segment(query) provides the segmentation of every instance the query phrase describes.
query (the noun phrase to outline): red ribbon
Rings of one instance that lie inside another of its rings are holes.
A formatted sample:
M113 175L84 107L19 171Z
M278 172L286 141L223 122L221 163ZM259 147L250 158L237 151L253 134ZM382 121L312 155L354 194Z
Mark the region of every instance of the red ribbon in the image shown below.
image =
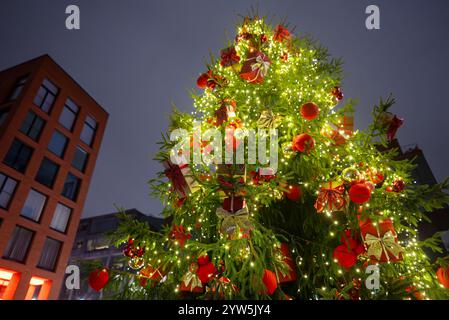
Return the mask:
M238 56L235 48L234 47L231 47L221 50L221 66L225 67L234 65L234 64L239 62L240 61L240 57Z
M166 175L173 185L174 189L180 192L184 195L186 195L185 189L188 187L187 183L181 169L182 169L188 166L189 165L185 164L181 166L173 164L167 160L166 164L167 164L169 168L164 171L165 176Z
M339 184L338 186L332 187L333 182L328 182L329 188L321 187L318 197L314 206L317 210L318 213L322 212L327 206L330 211L339 210L345 206L346 202L343 196L345 189L343 184Z

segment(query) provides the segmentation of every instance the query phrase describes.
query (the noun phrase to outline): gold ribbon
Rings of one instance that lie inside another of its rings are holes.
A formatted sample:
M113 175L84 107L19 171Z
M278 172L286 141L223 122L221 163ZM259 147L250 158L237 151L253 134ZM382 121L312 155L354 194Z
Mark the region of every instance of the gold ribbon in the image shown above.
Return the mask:
M263 129L266 128L274 128L278 127L281 121L281 117L275 115L272 111L273 110L263 110L259 119L258 120L258 127Z
M197 274L194 273L190 271L189 271L183 276L182 280L185 286L188 287L191 285L190 288L192 290L197 287L203 288L202 287L202 283Z
M399 258L399 253L403 252L403 248L396 242L396 238L391 230L387 231L381 238L378 229L377 230L378 236L373 235L368 233L365 237L365 242L368 247L367 254L370 256L374 256L379 261L384 251L387 258L387 261L389 261L389 253L393 254L395 258Z
M238 226L244 229L252 229L252 225L249 219L249 212L246 206L234 213L227 211L221 207L215 211L218 217L223 220L221 226L227 233L231 233L228 231ZM236 231L234 229L232 233Z

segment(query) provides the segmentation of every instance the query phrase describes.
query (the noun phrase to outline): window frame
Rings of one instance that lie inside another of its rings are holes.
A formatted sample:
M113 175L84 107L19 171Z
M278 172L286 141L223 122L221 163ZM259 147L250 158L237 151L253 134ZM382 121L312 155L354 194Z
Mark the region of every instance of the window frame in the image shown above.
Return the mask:
M82 179L70 172L68 172L65 179L62 191L61 190L61 195L66 198L72 201L73 202L77 202L79 194L80 188L81 190ZM69 176L71 176L75 178L78 183L76 187L74 198L68 197L64 192L67 181L67 180Z
M3 192L3 190L6 183L10 180L14 181L15 183L14 189L10 195L8 202L6 207L3 207L0 202L0 209L7 210L5 211L9 210L10 206L16 191L19 184L19 183L20 182L15 179L2 172L0 172L0 175L2 175L6 178L0 186L0 196Z
M98 127L98 122L93 116L87 115L84 121L82 130L80 136L80 140L86 145L92 148L93 144L94 144ZM92 135L90 143L87 143L83 138L83 132L85 131L86 127L86 126L92 130ZM94 122L94 126L93 124L88 121L91 120Z
M53 213L53 216L49 226L50 228L51 229L55 231L63 234L67 234L68 228L70 224L73 214L73 209L70 207L60 202L58 202ZM53 221L55 217L57 210L58 206L61 206L68 209L69 210L69 214L65 227L63 231L58 229L53 226Z
M33 100L33 104L45 113L50 114L58 95L60 90L59 87L47 78L44 78ZM43 107L46 100L49 95L53 96L53 100L50 105L47 111ZM40 91L42 87L45 91L45 93L39 105L36 101L36 100ZM46 84L46 81L50 84L55 87L54 93L50 87L49 89L49 85Z
M22 122L19 131L31 139L36 142L38 142L44 129L46 122L44 119L31 110L29 110ZM37 121L41 121L42 125L36 137L32 137L30 133L31 133L32 129L36 129L35 125ZM23 130L25 122L27 121L28 117L30 113L33 118L27 130Z
M22 140L15 138L14 138L3 160L3 163L9 167L23 174L25 173L28 167L30 161L33 156L35 149L30 146L22 141ZM31 151L25 165L24 166L23 171L16 167L15 165L20 157L19 156L23 149L23 148L27 148ZM15 143L19 143L21 144L19 150L16 154L14 158L14 160L11 164L6 161L7 158L11 150L11 149Z
M22 93L23 89L27 83L28 81L29 76L28 74L18 78L14 84L14 86L8 95L7 102L10 102L15 101L19 98ZM17 95L16 92L17 91L20 86L20 90Z
M42 248L41 253L39 257L39 259L36 265L37 268L48 271L53 272L57 269L57 265L59 261L61 254L62 248L64 244L64 242L59 240L52 237L47 236L45 239L44 244ZM44 266L40 265L42 257L43 254L48 240L56 242L60 245L59 246L57 254L53 264L53 268L48 268Z
M70 139L65 135L58 130L54 130L52 135L48 143L47 150L48 150L53 154L57 156L58 158L63 159L65 159L64 158ZM52 144L54 136L58 134L65 138L65 143L63 148L61 152L61 154L56 153L54 150L50 149L50 145Z
M11 234L9 238L8 242L2 255L2 258L6 260L13 261L23 264L26 264L32 244L33 243L36 232L35 231L20 225L16 225ZM11 251L10 244L13 238L14 234L17 229L22 229L26 231L31 233L31 236L28 245L26 249L26 252L22 260L10 257L6 253L7 251Z
M34 180L40 184L50 189L53 189L55 181L56 181L60 169L60 165L55 162L51 160L47 157L43 157L43 158L37 172ZM42 166L44 162L50 163L50 164L55 166L56 168L56 170L54 175L52 178L51 184L49 185L46 184L39 180L38 178L42 168Z
M71 164L71 166L80 172L84 174L86 170L89 160L90 156L89 152L85 150L85 149L78 145L77 145L75 149L75 151ZM85 155L84 162L82 168L80 168L74 165L74 163L76 159L77 154L80 149L82 154L83 152Z
M40 224L40 222L42 218L43 212L45 211L46 207L49 197L45 194L40 192L33 188L30 188L26 199L20 211L20 217L21 217L30 221ZM40 211L39 214L38 219L36 220L31 217L27 216L23 214L23 210L28 200L28 198L31 192L34 192L40 195L44 196L44 198L45 198Z
M58 122L60 124L66 129L71 132L73 132L75 126L77 121L80 109L80 108L71 98L67 98L66 102L65 102L61 113L59 117ZM61 119L64 114L64 113L67 110L68 113L72 113L70 114L73 115L73 121L71 124L70 128L64 125L64 124L61 120ZM77 109L78 110L74 110L73 106Z

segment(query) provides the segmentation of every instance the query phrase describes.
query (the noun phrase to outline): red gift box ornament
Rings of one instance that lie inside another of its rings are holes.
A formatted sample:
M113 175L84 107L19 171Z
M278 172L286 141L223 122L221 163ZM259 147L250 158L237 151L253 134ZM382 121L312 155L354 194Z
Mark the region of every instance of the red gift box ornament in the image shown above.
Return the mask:
M180 246L183 247L184 247L185 243L185 241L191 238L191 234L186 232L185 227L182 225L173 225L170 235L171 238L177 240Z
M197 274L198 268L199 268L197 263L193 263L189 266L189 270L182 278L180 289L182 291L186 291L198 293L202 293L204 290L202 283Z
M232 66L240 61L240 57L237 54L235 47L231 47L221 50L221 60L220 62L221 66L226 67Z
M255 83L259 84L264 82L264 79L268 72L269 67L271 63L270 59L264 53L260 52L253 52L249 54L247 59L244 63L242 69L240 73L240 77L246 80L251 83Z
M379 222L378 226L374 226L370 219L365 222L361 223L360 229L362 233L362 237L367 251L367 255L379 262L394 262L401 261L403 249L398 243L397 235L391 220L387 219Z
M274 32L273 39L274 41L281 42L285 40L289 40L291 36L289 30L283 26L282 25L278 25L275 30Z
M186 197L189 193L193 193L199 189L199 185L195 179L192 175L191 169L188 164L181 165L177 165L173 163L169 160L162 163L166 169L164 173L172 183L174 189L178 194L180 198Z
M395 114L393 118L391 121L389 126L387 130L387 139L390 141L394 140L397 130L401 127L404 121L404 119L400 118L398 118Z
M284 283L288 282L295 281L297 280L296 267L296 265L290 253L290 249L286 243L282 243L281 246L280 250L283 256L283 261L288 267L288 271L286 274L282 274L282 272L277 272L279 283Z
M224 122L228 122L228 121L236 116L236 102L233 100L228 99L224 99L222 102L221 107L215 111L216 122L214 123L218 126L222 125Z
M327 209L332 212L341 210L345 206L346 202L344 198L344 192L345 190L343 182L336 182L330 181L332 182L327 182L322 184L316 201L314 206L319 214L320 213Z

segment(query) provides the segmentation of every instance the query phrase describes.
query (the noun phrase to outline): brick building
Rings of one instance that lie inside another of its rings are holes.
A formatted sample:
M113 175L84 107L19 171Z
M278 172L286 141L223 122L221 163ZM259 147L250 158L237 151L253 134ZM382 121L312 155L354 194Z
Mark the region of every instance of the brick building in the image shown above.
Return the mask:
M108 118L108 113L85 91L53 60L47 54L0 72L0 299L57 299L65 274L65 270L71 251Z

